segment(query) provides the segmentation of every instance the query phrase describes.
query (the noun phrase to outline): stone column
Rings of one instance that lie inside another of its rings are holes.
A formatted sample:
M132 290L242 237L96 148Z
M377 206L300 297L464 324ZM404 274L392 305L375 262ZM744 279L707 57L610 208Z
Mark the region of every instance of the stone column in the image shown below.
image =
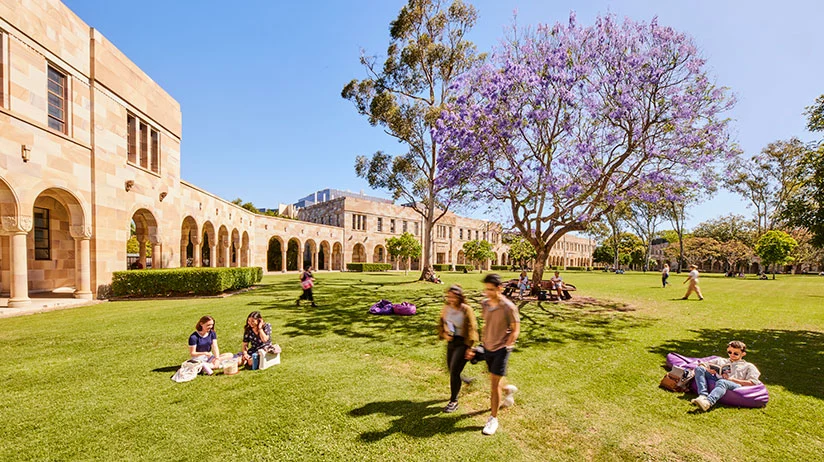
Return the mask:
M210 248L209 257L209 266L212 267L217 267L218 262L217 253L217 243L211 243L210 241L210 243L209 250Z
M75 267L76 288L74 293L74 297L80 299L86 299L90 300L94 297L91 291L91 274L90 251L90 232L89 235L84 235L75 237L76 248Z
M282 272L286 273L287 263L287 252L286 250L282 250Z
M153 261L152 268L154 269L158 269L162 268L162 255L161 244L158 242L152 242L152 263Z
M200 267L202 264L201 260L202 252L202 245L200 241L193 241L193 260L192 267Z
M10 237L11 263L11 275L10 298L8 302L8 307L13 308L24 307L30 305L31 301L28 296L27 249L26 245L28 232L19 229L13 232Z
M319 271L320 269L318 266L318 253L316 250L312 255L312 266L315 271Z
M229 267L231 266L230 255L230 250L229 243L228 239L221 242L222 247L221 250L223 255L224 267Z
M138 261L141 265L141 269L146 269L147 258L146 245L146 240L138 240L139 250L139 257Z

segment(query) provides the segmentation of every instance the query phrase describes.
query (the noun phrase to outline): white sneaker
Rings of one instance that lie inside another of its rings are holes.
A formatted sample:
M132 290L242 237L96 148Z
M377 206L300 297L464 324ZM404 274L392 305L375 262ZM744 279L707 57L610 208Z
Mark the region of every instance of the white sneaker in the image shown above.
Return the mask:
M696 398L691 400L690 402L695 405L699 407L703 411L708 411L712 405L709 401L707 397L703 395L701 395Z
M493 435L497 431L498 425L498 421L496 417L489 417L487 422L482 431L483 435Z
M502 388L505 393L505 396L509 397L510 396L514 395L518 390L518 388L514 385L508 385Z
M501 401L499 405L500 408L506 408L511 407L515 405L514 396L510 395L501 400Z

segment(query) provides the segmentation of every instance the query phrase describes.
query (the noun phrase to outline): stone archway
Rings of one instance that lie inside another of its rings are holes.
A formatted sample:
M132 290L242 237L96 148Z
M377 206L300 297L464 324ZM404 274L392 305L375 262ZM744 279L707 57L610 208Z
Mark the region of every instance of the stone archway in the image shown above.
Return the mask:
M301 268L306 269L310 267L317 270L318 251L318 247L314 240L310 239L305 242L303 246L303 250L301 262Z
M287 242L286 263L286 271L298 271L300 262L299 262L301 255L301 245L300 241L296 238L292 238Z
M217 267L217 236L214 227L211 222L207 221L203 225L201 245L201 266L208 267Z
M231 237L229 247L229 266L234 267L240 266L240 250L241 245L239 232L235 227L231 233Z
M180 254L180 267L195 267L200 266L201 242L197 223L192 216L186 216L183 221L181 227Z
M462 265L466 264L466 260L464 251L463 250L459 250L457 256L457 264Z
M128 269L146 269L150 267L156 269L162 267L162 252L157 221L152 212L145 208L139 208L132 216L130 226L133 232L134 238L137 242L137 249L130 250L137 250L137 258L132 262L128 264Z
M273 236L269 239L267 251L267 271L285 271L284 263L286 251L282 239L278 236Z
M218 230L217 237L217 247L216 262L218 267L229 267L230 255L230 250L229 233L228 229L225 225L221 225Z
M385 247L380 244L375 246L373 254L373 263L386 263L386 252Z
M343 247L341 243L335 242L333 246L332 255L332 269L338 271L342 271L343 267Z
M362 244L358 243L353 247L352 262L355 263L366 263L367 258L366 257L366 253L365 248Z
M318 270L327 270L327 271L331 269L331 262L332 256L330 250L330 245L328 241L322 241L319 246L318 259Z

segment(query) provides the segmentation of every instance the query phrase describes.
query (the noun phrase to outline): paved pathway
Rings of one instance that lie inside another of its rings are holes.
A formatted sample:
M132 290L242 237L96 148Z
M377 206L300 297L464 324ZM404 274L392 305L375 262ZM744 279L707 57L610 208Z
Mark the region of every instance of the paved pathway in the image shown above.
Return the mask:
M94 300L86 300L73 298L68 294L33 294L30 306L19 308L8 308L8 298L0 298L0 318L19 316L77 307L99 303L102 301Z

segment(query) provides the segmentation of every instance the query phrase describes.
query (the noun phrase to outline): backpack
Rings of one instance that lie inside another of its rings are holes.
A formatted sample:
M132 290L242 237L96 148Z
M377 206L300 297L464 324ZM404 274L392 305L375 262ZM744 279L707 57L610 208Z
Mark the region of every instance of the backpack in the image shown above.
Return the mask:
M404 316L408 316L416 314L416 307L414 304L407 302L401 302L403 303L393 305L393 312L398 315Z
M196 378L197 374L201 372L203 366L202 362L193 360L188 360L181 364L180 369L170 378L174 381L178 383L188 382Z
M393 314L393 305L391 301L383 299L378 302L372 305L369 310L370 314L384 315Z

